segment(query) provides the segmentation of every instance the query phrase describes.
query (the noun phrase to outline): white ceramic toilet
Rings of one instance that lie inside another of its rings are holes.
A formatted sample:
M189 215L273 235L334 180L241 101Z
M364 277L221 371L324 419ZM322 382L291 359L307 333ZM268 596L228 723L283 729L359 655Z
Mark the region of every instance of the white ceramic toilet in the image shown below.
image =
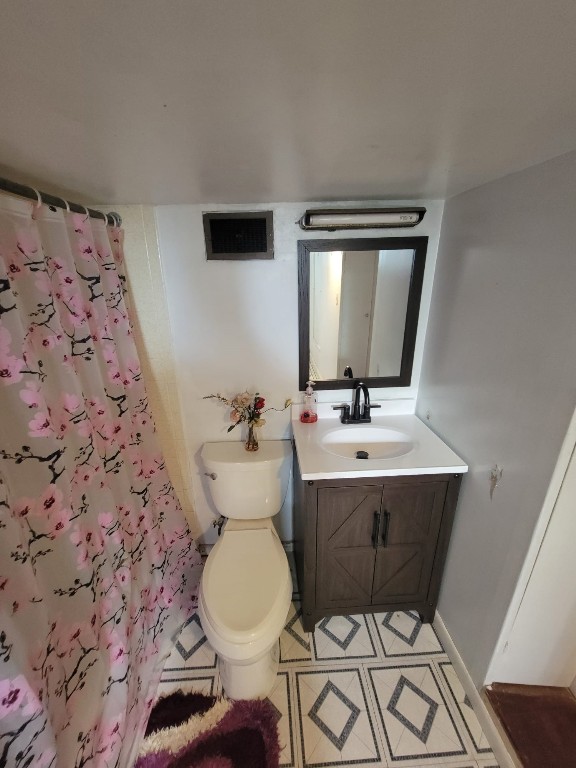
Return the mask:
M260 441L258 452L246 451L242 442L205 443L201 453L213 501L218 511L227 519L221 536L209 554L201 579L199 595L199 614L206 637L218 656L222 685L227 696L233 699L248 699L265 697L270 693L277 675L279 638L285 623L291 601L292 589L290 570L285 552L273 525L272 517L280 511L287 491L291 465L291 445L289 441Z

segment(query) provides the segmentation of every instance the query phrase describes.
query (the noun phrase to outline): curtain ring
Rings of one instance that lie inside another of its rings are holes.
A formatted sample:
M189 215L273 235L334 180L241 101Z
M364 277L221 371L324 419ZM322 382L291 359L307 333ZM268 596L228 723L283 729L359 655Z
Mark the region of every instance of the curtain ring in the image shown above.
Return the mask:
M90 215L88 209L84 206L79 204L79 207L84 209L85 213L86 213L86 217L85 221L89 219L90 217Z
M36 188L30 187L35 193L38 200L34 203L33 201L33 209L31 215L32 220L36 220L36 216L42 205L42 198L40 192Z
M64 199L63 200L63 201L66 207L67 212L70 213L71 213L70 207L68 201Z
M42 204L42 198L40 193L37 189L33 188L31 188L35 193L37 197L37 202L33 205L36 210L40 208Z

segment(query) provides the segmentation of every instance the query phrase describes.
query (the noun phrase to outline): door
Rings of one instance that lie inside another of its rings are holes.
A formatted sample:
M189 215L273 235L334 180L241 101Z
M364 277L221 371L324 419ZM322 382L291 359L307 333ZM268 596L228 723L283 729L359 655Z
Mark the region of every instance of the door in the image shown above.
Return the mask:
M509 629L505 628L487 674L486 684L496 681L519 684L570 687L576 691L576 585L576 564L574 556L576 537L576 445L574 441L576 433L576 411L558 461L547 500L552 508L546 523L545 534L534 538L538 551L525 579L518 582L518 605L510 609L513 617Z
M425 482L412 485L402 485L386 484L383 489L381 523L379 534L379 545L376 551L374 576L371 601L374 605L398 602L421 602L426 600L432 571L445 500L447 486L446 482Z
M371 601L375 559L376 528L381 506L382 487L377 486L357 486L353 487L323 488L318 490L317 547L316 604L320 608L343 608L369 605Z

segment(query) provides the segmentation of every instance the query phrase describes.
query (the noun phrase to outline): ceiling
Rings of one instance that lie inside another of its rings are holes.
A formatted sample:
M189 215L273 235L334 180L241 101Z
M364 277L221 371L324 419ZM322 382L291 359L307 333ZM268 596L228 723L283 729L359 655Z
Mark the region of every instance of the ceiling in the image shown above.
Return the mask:
M79 202L134 203L260 202L444 198L576 148L576 3L572 0L180 0L50 0L1 0L0 175Z

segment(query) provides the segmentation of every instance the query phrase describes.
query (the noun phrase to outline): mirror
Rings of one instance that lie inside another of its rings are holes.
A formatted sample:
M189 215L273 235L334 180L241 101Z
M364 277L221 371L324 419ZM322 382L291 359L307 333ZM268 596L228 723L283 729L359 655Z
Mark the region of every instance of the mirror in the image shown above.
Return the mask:
M380 238L318 239L298 241L299 293L299 388L303 391L309 378L316 382L316 390L350 388L352 379L365 381L370 387L410 386L428 237L385 237Z

